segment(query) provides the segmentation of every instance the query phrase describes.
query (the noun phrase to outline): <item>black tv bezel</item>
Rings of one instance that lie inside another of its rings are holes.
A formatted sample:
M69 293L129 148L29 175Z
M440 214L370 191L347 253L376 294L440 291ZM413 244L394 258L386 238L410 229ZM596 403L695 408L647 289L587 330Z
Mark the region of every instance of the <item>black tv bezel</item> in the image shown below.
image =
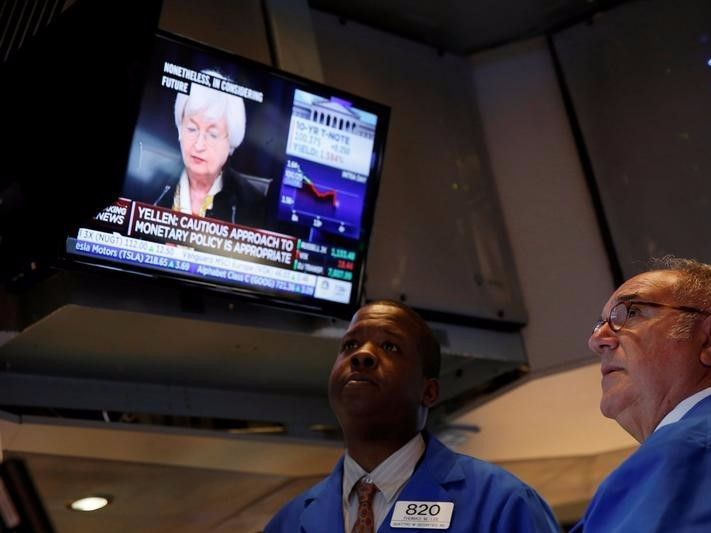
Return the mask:
M362 233L356 242L361 256L360 264L354 270L350 301L345 303L287 294L281 295L177 273L106 259L71 253L64 248L59 261L63 266L75 269L102 270L122 276L158 279L169 284L175 283L179 286L211 291L232 296L244 301L322 316L343 319L349 318L359 306L364 294L365 274L378 192L382 174L391 107L328 84L315 81L245 57L233 52L218 48L200 41L160 29L155 29L153 42L146 52L145 63L152 62L157 40L162 39L191 48L201 53L215 56L217 61L235 62L246 68L261 71L266 76L278 78L298 89L317 94L327 94L350 101L354 107L376 114L378 118L375 130L375 161L366 187L361 220ZM122 145L126 147L124 161L123 176L127 174L135 131L140 118L140 109L143 104L143 95L133 120L130 139ZM145 89L154 73L145 67L140 85ZM90 220L73 226L67 238L74 237L79 228L90 225ZM277 211L278 205L275 201L271 208Z

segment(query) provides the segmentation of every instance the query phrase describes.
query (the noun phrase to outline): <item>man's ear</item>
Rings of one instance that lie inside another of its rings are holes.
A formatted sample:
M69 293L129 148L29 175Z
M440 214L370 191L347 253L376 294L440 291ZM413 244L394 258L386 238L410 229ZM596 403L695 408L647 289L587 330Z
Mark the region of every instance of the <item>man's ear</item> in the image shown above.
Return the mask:
M703 337L703 342L700 354L699 355L700 362L707 367L711 367L711 316L709 316L704 319L701 326L701 330Z
M429 408L436 402L439 396L439 380L436 378L426 378L425 385L423 392L422 399L422 405Z

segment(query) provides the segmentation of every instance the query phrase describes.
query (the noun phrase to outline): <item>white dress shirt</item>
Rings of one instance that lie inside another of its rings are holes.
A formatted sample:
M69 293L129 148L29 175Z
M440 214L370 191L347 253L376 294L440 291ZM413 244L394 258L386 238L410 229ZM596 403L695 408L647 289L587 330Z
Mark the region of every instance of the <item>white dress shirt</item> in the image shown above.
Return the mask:
M372 472L368 473L346 452L344 460L342 499L345 531L350 533L356 520L358 508L358 498L354 487L359 480L365 476L367 482L375 483L378 488L373 500L372 506L377 530L389 511L405 484L411 476L426 447L423 437L419 432L415 437L377 466Z
M711 386L698 392L683 400L668 413L660 422L657 426L654 431L656 431L662 427L679 421L682 417L698 403L705 398L711 395Z
M174 198L172 209L191 215L193 211L191 203L190 186L187 172L183 169ZM223 182L222 173L220 173L208 192L202 206L198 206L197 213L201 216L205 216L206 211L212 209L214 196L222 190Z

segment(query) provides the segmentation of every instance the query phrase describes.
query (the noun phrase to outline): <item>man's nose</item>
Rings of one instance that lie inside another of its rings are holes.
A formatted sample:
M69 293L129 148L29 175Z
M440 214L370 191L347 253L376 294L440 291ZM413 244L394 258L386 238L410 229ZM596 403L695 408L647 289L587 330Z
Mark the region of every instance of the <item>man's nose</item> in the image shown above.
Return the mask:
M368 345L364 345L357 352L352 355L350 360L351 368L355 370L374 369L378 363L378 359L373 350L368 347Z
M593 331L588 341L588 347L599 356L606 349L614 349L619 345L619 341L618 337L610 327L609 322L605 321L599 328Z

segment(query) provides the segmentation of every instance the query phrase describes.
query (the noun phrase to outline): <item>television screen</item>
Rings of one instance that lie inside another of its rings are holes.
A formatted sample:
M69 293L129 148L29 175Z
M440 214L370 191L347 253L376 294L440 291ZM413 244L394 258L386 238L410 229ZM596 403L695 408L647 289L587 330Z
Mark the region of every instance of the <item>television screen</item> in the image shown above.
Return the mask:
M347 315L358 303L385 142L389 107L165 32L157 32L119 198L72 232L65 245L68 257L81 262L197 282L274 303L291 305L324 314Z

